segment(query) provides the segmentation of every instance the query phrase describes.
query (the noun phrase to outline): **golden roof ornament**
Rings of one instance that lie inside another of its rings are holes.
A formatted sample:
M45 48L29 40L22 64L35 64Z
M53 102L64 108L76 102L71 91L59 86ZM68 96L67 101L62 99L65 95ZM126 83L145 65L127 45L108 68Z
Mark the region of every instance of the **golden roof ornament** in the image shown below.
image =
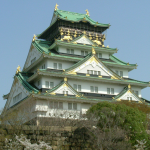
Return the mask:
M67 82L67 78L65 76L64 81Z
M131 85L129 83L128 88L131 89Z
M16 72L16 74L22 71L19 69L22 68L18 65Z
M37 36L34 34L32 41L35 41Z
M88 9L84 10L86 11L86 15L89 16L90 16L89 13Z
M92 54L94 54L95 56L96 52L95 49L92 47Z
M56 11L57 10L59 5L56 3L54 11L55 10Z

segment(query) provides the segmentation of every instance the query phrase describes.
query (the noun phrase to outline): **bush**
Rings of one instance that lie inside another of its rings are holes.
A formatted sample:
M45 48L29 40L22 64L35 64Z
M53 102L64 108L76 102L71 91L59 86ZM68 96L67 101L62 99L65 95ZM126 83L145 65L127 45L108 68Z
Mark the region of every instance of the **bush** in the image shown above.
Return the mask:
M117 129L121 130L126 131L126 140L128 140L133 146L136 144L138 139L140 141L145 139L147 142L147 146L149 146L150 144L149 139L148 141L149 136L146 132L146 127L147 123L146 114L137 108L130 107L124 104L120 103L101 102L97 104L92 106L88 111L87 113L87 117L90 118L89 116L94 115L93 120L97 120L97 127L102 131L109 132L115 129L117 132Z

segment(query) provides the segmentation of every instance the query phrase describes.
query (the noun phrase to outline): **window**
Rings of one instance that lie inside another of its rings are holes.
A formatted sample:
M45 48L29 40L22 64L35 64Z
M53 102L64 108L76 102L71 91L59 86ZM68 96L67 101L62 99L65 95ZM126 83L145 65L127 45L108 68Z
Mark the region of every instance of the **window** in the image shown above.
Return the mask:
M127 97L127 100L132 100L132 97Z
M40 80L36 83L38 83L38 86L40 86Z
M111 88L111 94L114 94L114 88Z
M110 94L110 88L107 88L107 94Z
M77 89L77 84L74 84L73 86L76 91Z
M81 55L84 56L88 55L88 51L81 51Z
M107 94L114 94L114 88L107 88Z
M36 61L36 57L31 60L31 64L35 62Z
M94 75L97 75L97 71L94 71Z
M53 65L54 69L62 69L62 63L57 63L59 64L55 63Z
M74 84L73 87L75 90L80 91L81 91L81 85Z
M63 109L63 102L59 102L59 109Z
M70 54L70 49L67 49L67 53Z
M54 69L57 69L57 63L54 63Z
M116 70L116 74L118 75L118 70Z
M123 77L123 71L120 71L120 76Z
M45 69L45 64L43 64L42 67L42 69Z
M72 103L68 103L68 110L72 110Z
M94 87L92 86L90 86L90 91L93 92L94 92Z
M54 109L58 109L58 102L54 102Z
M81 89L81 85L78 85L78 90L80 93Z
M135 90L135 94L138 96L139 95L137 90L136 92Z
M84 51L81 51L81 55L84 56Z
M96 53L96 54L98 58L102 58L102 54L100 53Z
M45 81L45 87L48 88L49 88L49 81Z
M74 54L74 49L67 49L67 53L70 54Z
M73 110L77 110L77 103L73 103Z
M15 103L19 101L20 99L21 101L22 96L22 92L20 93L14 97L13 98L13 103Z
M62 64L60 62L58 66L59 66L59 69L62 69Z
M50 88L53 88L54 86L54 82L50 82Z
M88 70L87 69L87 74L88 74L101 75L101 71Z
M50 101L49 103L49 107L52 109L63 109L63 102L59 102L55 101L54 103L54 101Z
M54 82L45 81L45 87L48 88L53 88L54 86Z
M95 87L95 93L98 93L98 87Z
M71 54L74 54L74 49L71 49Z
M98 93L98 87L90 86L90 90L92 93L96 92L94 93Z
M77 110L77 103L68 103L68 110Z
M68 91L63 91L64 96L65 95L68 95Z
M88 55L88 51L85 51L85 56Z

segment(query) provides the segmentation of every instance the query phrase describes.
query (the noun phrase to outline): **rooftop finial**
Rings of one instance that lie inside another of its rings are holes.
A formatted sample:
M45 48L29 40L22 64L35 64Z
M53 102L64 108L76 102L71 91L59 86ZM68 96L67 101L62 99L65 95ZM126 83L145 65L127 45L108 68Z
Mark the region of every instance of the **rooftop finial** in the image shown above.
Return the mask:
M35 41L36 37L35 33L32 40L33 41Z
M94 54L95 56L96 52L95 49L92 47L92 54Z
M131 85L129 83L128 88L131 89Z
M64 81L67 82L67 78L65 76Z
M57 10L59 5L56 3L55 8L55 12Z
M86 15L89 16L90 16L89 13L88 9L84 10L86 11Z
M16 72L16 74L22 71L19 69L22 68L18 65Z

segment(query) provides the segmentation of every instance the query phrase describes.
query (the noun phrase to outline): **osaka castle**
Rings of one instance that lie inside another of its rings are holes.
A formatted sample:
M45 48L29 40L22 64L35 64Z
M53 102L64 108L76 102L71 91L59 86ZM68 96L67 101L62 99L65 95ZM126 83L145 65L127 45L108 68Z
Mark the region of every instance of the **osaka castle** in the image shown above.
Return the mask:
M113 55L118 52L117 48L111 48L103 44L106 38L104 33L110 26L110 24L102 24L91 19L88 10L83 14L62 10L58 9L58 5L56 4L50 25L40 34L34 36L31 42L31 44L22 72L19 65L17 68L13 83L8 94L4 95L3 98L7 100L2 114L3 116L7 115L15 110L26 110L26 112L31 112L30 119L38 117L55 117L57 113L60 113L61 117L64 117L64 112L76 112L79 116L86 113L89 107L99 102L104 101L114 102L115 101L133 101L141 103L150 102L142 97L141 92L143 88L150 86L150 82L145 82L132 79L128 76L129 72L137 68L137 64L126 63Z

